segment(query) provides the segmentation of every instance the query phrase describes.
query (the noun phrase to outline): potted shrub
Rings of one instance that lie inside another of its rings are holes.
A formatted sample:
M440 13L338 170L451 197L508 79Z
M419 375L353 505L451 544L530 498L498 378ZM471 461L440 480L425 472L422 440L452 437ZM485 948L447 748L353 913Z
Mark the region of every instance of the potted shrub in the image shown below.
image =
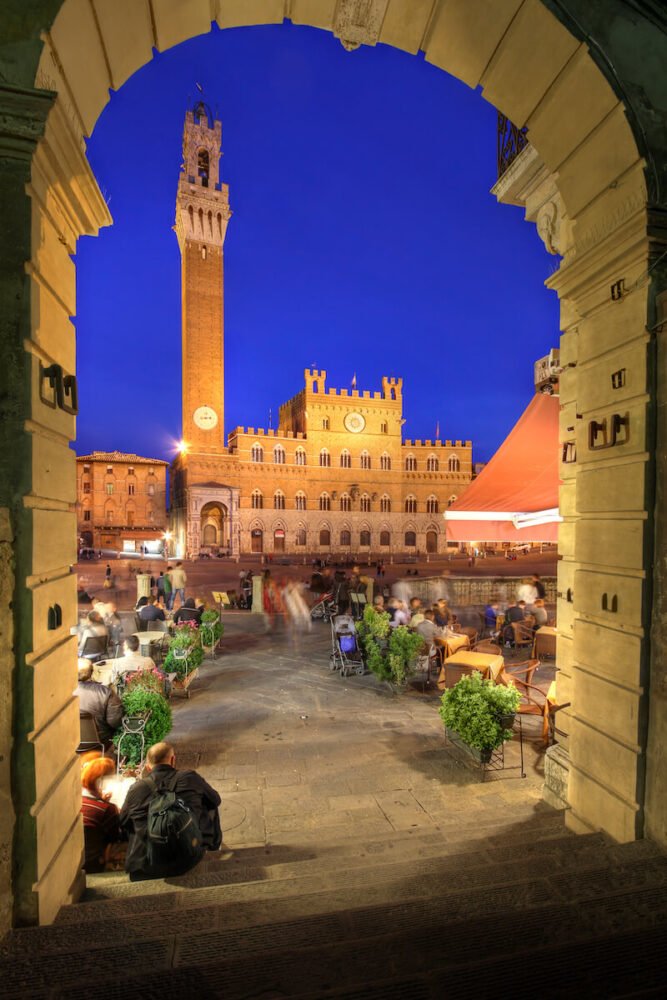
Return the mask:
M488 763L494 750L513 737L511 727L521 699L520 692L512 686L497 685L491 680L483 680L481 674L475 672L470 676L464 677L452 688L443 693L439 712L448 734L469 748L473 756L482 762Z
M207 610L202 613L200 628L200 638L202 646L210 650L215 650L216 647L224 632L224 627L220 619L220 615L214 610Z
M157 691L143 686L137 681L126 687L122 699L125 716L134 719L145 719L143 755L151 746L165 739L171 728L172 720L171 708L163 695ZM114 736L114 744L117 748L122 737L121 753L124 769L138 768L142 760L142 739L139 733L124 735L122 730Z
M362 620L355 626L363 649L367 667L381 680L385 680L393 690L403 687L414 668L414 664L417 653L423 644L423 638L418 634L403 626L391 628L389 613L376 611L372 606L366 606Z
M198 627L192 623L186 622L176 626L175 633L169 644L168 652L163 665L163 669L167 674L176 673L175 687L185 690L196 676L204 655L201 646Z

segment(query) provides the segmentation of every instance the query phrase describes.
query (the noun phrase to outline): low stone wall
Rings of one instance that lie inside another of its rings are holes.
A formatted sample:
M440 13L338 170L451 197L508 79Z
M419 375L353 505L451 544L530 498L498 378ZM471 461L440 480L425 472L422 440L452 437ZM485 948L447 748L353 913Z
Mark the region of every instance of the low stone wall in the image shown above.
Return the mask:
M430 603L445 596L453 607L483 606L496 599L502 606L515 596L523 580L519 577L464 577L456 576L415 578L411 576L403 578L402 582L408 585L413 596L421 597L422 601ZM546 591L546 604L556 604L557 577L541 577Z

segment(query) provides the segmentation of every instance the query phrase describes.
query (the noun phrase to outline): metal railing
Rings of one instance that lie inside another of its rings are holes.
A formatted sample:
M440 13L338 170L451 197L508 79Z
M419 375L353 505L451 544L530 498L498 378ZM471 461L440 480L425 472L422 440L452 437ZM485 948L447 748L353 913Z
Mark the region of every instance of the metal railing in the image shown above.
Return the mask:
M505 173L513 161L528 144L527 127L519 128L507 117L498 112L497 147L497 166L498 180Z

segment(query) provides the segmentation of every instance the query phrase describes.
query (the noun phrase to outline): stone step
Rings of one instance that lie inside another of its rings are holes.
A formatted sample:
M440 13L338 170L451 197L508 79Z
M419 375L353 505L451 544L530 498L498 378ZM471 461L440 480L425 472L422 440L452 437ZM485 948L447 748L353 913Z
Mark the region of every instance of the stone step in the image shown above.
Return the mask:
M384 902L394 900L397 885L405 898L422 898L430 892L445 894L543 877L545 870L559 873L564 878L588 871L611 875L609 862L601 849L604 843L598 834L580 838L573 844L568 840L549 842L549 852L537 859L526 856L516 859L480 857L476 854L460 855L443 863L436 859L385 865L364 873L358 870L330 873L325 878L300 877L276 878L267 883L226 886L212 901L208 886L194 887L178 896L170 890L159 896L126 896L113 897L79 907L78 921L63 921L51 927L31 928L16 932L4 941L3 957L77 949L83 926L88 935L102 935L109 944L152 936L152 916L159 914L181 935L196 934L220 922L228 931L236 926L265 925L269 912L280 920L287 914L299 916L300 906L315 914L327 911L326 894L334 895L334 912L348 905L355 907L366 905L365 891L387 883L379 898ZM306 903L305 896L317 897Z
M348 847L337 845L319 845L320 855L297 847L294 852L269 845L260 851L236 851L231 859L221 860L217 853L205 857L197 868L197 875L214 872L217 884L255 881L288 877L313 871L340 870L344 868L367 868L396 861L443 857L471 852L473 848L482 856L500 857L506 854L508 835L506 831L481 838L477 827L466 836L453 839L442 832L398 840L385 838L377 841L361 841ZM577 838L564 829L560 823L540 823L511 836L513 849L520 847L525 855L534 854L542 843L553 845L554 839L566 844L576 844ZM128 884L127 874L121 871L104 873L88 876L88 889L83 901L90 901L113 895L115 886ZM150 894L151 887L162 879L132 884L135 894Z
M615 936L622 942L636 926L649 933L667 930L667 895L661 888L634 888L630 872L622 890L609 891L586 906L558 899L555 877L549 894L536 901L528 883L508 891L494 889L461 907L455 895L381 906L314 918L234 931L227 927L183 938L169 921L160 923L164 934L155 940L129 941L119 950L105 943L98 951L93 937L80 942L80 952L43 956L38 963L14 959L1 969L6 998L43 996L50 982L59 984L51 996L83 1000L91 995L86 969L104 983L103 998L209 996L224 996L227 1000L255 996L278 997L423 997L427 996L478 997L530 995L523 988L518 992L513 988L512 969L523 986L532 986L532 995L561 996L548 990L556 954L563 964L574 951L582 962L601 935L611 955ZM611 996L617 994L592 990L590 996ZM570 988L578 985L569 966ZM634 966L634 977L644 972L641 964ZM606 970L597 966L598 985ZM149 955L153 971L144 972ZM496 976L486 972L497 966ZM407 992L397 991L402 982Z
M589 861L575 873L570 871L571 885L556 868L538 875L524 867L522 880L499 885L487 878L474 888L462 872L456 882L452 875L409 878L389 883L376 883L366 895L372 905L359 907L349 892L311 894L288 900L268 900L258 907L239 902L224 906L212 904L193 911L178 908L130 917L126 905L119 911L89 925L57 925L52 928L30 929L16 936L15 948L0 963L0 976L10 995L55 981L64 985L68 967L72 969L71 986L75 986L79 969L91 962L102 975L104 965L115 966L110 956L123 954L123 968L132 969L131 956L142 949L158 967L231 963L230 976L239 962L251 968L262 965L256 959L273 951L284 964L285 954L347 941L350 949L366 938L398 934L400 941L419 928L418 940L431 941L437 927L446 928L441 938L451 943L455 923L489 921L489 939L502 927L499 943L505 949L509 917L522 928L517 940L519 948L530 948L538 941L537 925L546 934L554 924L556 911L563 911L562 933L583 932L593 936L605 922L625 927L631 919L667 919L667 894L657 886L667 884L667 858L659 857L610 868L587 869ZM576 928L582 908L586 911L587 923ZM238 986L241 990L248 970L239 972ZM40 954L39 966L35 969L34 954ZM395 903L398 888L402 902ZM94 945L103 940L100 951Z

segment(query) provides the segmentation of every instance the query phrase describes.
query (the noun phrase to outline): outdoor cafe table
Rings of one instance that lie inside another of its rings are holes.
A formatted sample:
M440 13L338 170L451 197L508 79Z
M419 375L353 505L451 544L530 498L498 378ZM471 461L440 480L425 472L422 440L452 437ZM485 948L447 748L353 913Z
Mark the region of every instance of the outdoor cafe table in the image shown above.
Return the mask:
M544 626L537 630L534 637L533 650L532 656L539 659L541 655L555 658L556 652L556 648L557 628L549 626Z
M445 635L436 637L434 640L435 645L443 650L444 657L450 656L461 649L469 649L470 643L468 635L450 632Z
M468 650L459 650L445 660L438 679L438 687L444 690L445 678L445 664L455 664L467 666L479 671L485 679L489 677L495 680L504 666L504 660L502 655L485 653L472 652Z
M161 631L146 631L144 632L135 632L134 635L138 638L140 646L141 654L146 656L150 656L150 647L151 643L157 643L162 641L165 635L165 633Z

